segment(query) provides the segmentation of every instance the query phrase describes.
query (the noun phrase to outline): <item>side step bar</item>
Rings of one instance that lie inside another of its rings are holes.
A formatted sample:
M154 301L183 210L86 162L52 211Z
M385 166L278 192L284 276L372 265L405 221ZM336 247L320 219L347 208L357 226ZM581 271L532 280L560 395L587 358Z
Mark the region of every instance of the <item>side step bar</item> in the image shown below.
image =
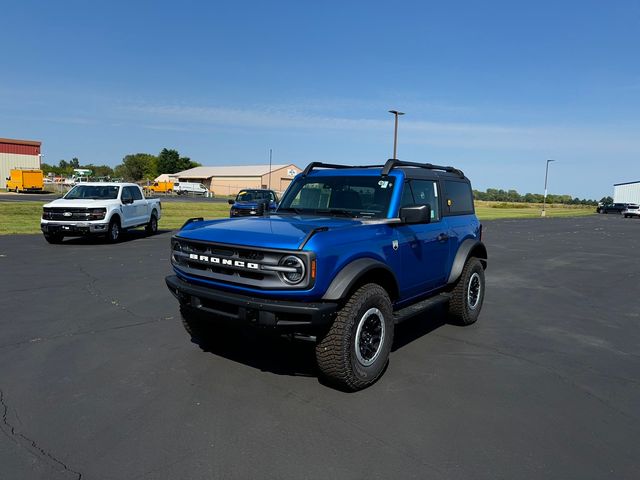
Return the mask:
M441 293L422 301L399 310L395 311L393 315L396 324L408 319L425 311L448 302L450 298L450 293Z

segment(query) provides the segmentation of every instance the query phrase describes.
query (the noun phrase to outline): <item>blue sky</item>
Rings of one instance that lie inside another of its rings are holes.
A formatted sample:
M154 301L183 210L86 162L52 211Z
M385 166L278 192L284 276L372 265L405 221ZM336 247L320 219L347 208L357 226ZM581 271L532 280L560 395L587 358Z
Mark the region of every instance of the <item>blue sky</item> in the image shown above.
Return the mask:
M572 1L334 2L247 2L145 2L27 1L3 1L0 35L0 136L43 140L44 161L53 163L76 156L84 163L118 164L127 153L156 153L167 146L205 165L267 163L269 147L274 149L274 163L295 163L301 167L312 161L363 163L382 162L392 155L393 117L386 111L393 107L408 113L400 121L398 157L405 160L452 164L463 169L479 189L493 187L542 192L545 160L552 157L549 191L597 199L612 192L612 183L640 180L640 1Z

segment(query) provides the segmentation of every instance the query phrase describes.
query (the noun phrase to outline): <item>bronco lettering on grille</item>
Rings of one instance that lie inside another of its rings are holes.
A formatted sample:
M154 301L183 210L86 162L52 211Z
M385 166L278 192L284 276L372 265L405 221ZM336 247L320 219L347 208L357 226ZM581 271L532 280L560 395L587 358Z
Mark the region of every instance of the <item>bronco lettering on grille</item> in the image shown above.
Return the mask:
M258 263L254 263L236 260L227 259L223 259L216 257L206 255L202 255L190 253L189 255L189 259L198 261L224 265L242 268L252 269L256 270L260 268Z

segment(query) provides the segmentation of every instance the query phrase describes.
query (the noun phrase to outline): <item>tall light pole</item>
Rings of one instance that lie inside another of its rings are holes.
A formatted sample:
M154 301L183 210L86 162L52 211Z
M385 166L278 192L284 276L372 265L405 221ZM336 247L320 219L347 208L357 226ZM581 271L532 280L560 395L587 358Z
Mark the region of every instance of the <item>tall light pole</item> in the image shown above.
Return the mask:
M549 168L549 164L550 162L554 162L556 160L548 159L546 162L545 180L544 193L543 202L543 206L541 214L542 218L546 216L546 212L545 208L546 206L547 188L548 172Z
M405 114L402 112L400 112L396 110L391 110L388 112L394 114L395 118L394 138L393 155L393 159L397 159L397 144L398 122L398 117Z
M269 191L271 188L271 180L272 162L272 149L269 149L269 178L268 185Z

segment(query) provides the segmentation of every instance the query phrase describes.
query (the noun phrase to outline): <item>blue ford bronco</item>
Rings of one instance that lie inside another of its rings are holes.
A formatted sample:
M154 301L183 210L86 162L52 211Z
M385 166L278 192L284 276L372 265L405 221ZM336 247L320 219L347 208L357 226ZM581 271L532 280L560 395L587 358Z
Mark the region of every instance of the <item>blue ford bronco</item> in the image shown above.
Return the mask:
M238 193L235 200L229 199L228 202L231 206L230 211L230 217L245 216L260 216L276 209L278 200L276 193L274 191L266 189L244 189Z
M451 320L464 325L473 324L478 318L484 299L487 252L482 240L482 227L475 214L470 182L461 171L452 167L391 160L383 166L348 166L313 163L294 179L275 212L266 216L216 220L190 219L171 240L171 261L175 274L166 277L166 285L178 300L185 328L196 342L214 333L213 327L218 319L251 324L315 340L315 352L320 375L343 389L355 390L365 388L377 380L385 369L393 341L395 324L409 313L414 314L437 297L447 297Z

